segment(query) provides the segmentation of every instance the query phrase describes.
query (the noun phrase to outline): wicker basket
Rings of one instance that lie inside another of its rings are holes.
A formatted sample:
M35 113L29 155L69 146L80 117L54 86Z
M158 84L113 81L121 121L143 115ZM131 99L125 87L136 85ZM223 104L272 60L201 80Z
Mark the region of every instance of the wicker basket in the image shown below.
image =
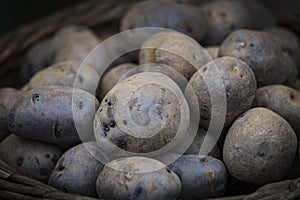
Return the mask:
M8 34L0 39L0 48L2 51L0 55L0 87L6 86L21 87L21 82L18 76L21 64L26 51L32 46L38 42L52 35L60 28L69 24L81 24L89 27L99 34L108 36L118 32L120 20L123 14L130 6L134 2L129 0L125 1L109 1L89 0L89 1L62 11L54 15L20 28ZM62 192L50 186L38 181L19 174L4 162L0 160L0 199L29 200L45 199L62 200L93 200L94 198L75 195ZM289 199L300 199L300 178L293 180L288 180L269 184L262 187L255 192L247 195L218 198L224 200L251 200L262 199L266 200ZM292 22L295 30L300 32L300 18L293 18ZM287 19L283 17L283 21Z

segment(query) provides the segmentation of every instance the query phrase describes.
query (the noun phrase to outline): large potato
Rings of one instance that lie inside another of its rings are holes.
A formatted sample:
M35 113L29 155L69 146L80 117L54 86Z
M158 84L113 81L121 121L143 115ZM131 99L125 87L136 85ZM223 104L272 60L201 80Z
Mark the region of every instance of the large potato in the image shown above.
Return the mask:
M101 161L109 162L109 161L105 154L99 148L95 142L89 142L84 144L80 144L70 149L64 153L57 163L49 179L49 184L65 192L69 192L75 194L90 196L97 196L96 187L96 181L98 176L102 169L103 169L104 165Z
M169 168L177 174L180 178L182 186L181 192L179 198L186 199L202 199L220 196L224 193L226 188L227 182L227 173L226 168L222 162L212 157L207 156L191 155L183 155L177 160L173 163L169 165Z
M237 30L229 35L223 42L220 48L219 56L233 56L238 58L242 60L248 64L252 69L255 74L258 86L261 86L273 84L282 84L293 85L297 75L296 72L297 69L294 62L290 57L283 53L280 47L276 42L269 34L262 32L258 31L246 30Z
M281 116L286 119L293 128L299 139L300 139L300 93L296 90L283 85L272 85L268 86L257 89L256 96L253 103L253 107L264 107L269 109L275 112Z
M295 133L287 121L277 114L270 110L265 108L254 108L241 115L232 125L226 137L223 152L223 159L231 175L239 180L258 185L260 185L281 180L290 170L295 159L297 150L297 145L298 141Z
M128 199L141 200L145 199L150 200L162 199L167 200L175 200L180 193L181 185L180 181L176 174L167 168L163 163L149 158L141 157L129 157L127 158L122 158L108 163L101 172L97 180L97 190L98 194L101 199ZM117 170L122 168L122 171Z
M82 89L94 94L97 86L97 83L100 78L97 72L92 68L83 64L81 68L81 63L74 61L64 61L66 62L61 62L48 67L42 70L37 73L32 77L27 85L27 90L28 90L42 86L47 86L56 85L67 86L71 87L75 86L80 89ZM74 83L77 75L77 80L76 84Z
M162 32L154 35L147 39L142 46L140 51L139 58L140 64L151 63L163 64L169 66L173 68L183 75L187 80L202 66L211 60L209 56L201 46L197 42L186 36L182 34L174 32Z
M9 136L0 143L0 159L1 159L18 171L29 177L45 182L47 182L52 171L62 153L62 151L56 146L52 144L48 144L43 142L23 139L12 134Z
M207 19L208 31L203 40L202 43L206 45L220 45L227 35L233 31L238 29L250 27L252 22L250 15L247 9L244 4L238 1L224 0L214 0L216 1L211 1L205 4L201 8L204 13Z
M87 92L79 89L62 86L44 86L29 91L23 94L23 96L18 100L10 111L8 119L9 130L20 137L52 143L63 144L75 144L81 141L79 140L89 140L93 139L93 117L98 106L98 102L94 96ZM75 126L72 109L80 119L77 119L77 128ZM85 131L85 135L78 136L77 129L78 127L80 131ZM72 106L72 100L74 104Z
M206 27L206 21L204 16L199 8L193 5L183 4L166 0L158 1L160 0L153 0L151 1L147 1L136 3L127 13L124 17L121 22L121 30L123 31L135 28L146 27L161 27L170 29L178 31L190 36L195 39L199 41L202 39L207 30Z
M248 110L251 106L255 95L256 89L256 82L255 77L250 67L244 62L239 59L232 57L226 56L224 57L216 58L199 69L197 73L194 74L190 81L191 86L194 90L197 96L199 102L201 119L200 121L200 125L206 128L208 128L211 118L211 111L212 107L211 102L211 91L222 88L222 85L216 85L219 83L215 80L218 76L222 78L220 82L224 84L224 88L226 95L226 109L225 128L229 126L240 114ZM210 82L210 89L208 86L208 82Z

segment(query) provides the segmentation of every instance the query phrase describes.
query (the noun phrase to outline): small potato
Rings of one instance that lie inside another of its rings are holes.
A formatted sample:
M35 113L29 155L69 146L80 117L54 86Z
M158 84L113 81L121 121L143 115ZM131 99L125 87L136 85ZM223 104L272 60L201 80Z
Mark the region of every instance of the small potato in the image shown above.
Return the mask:
M97 179L97 193L101 199L140 199L155 200L159 199L170 200L176 200L180 192L181 186L180 180L175 173L168 169L163 163L149 158L141 157L128 157L112 161L107 163ZM119 171L120 167L123 171Z
M188 106L182 92L175 82L163 74L151 72L144 72L132 76L117 84L104 98L95 116L94 127L96 140L99 146L103 146L108 142L121 149L126 151L138 153L149 153L158 150L168 144L174 139L174 143L181 142L180 138L187 129L189 122L189 115Z
M240 1L220 0L214 0L216 1L211 1L206 4L202 5L201 9L204 12L207 19L208 27L208 31L201 43L205 45L220 45L227 35L234 31L238 29L245 28L251 26L252 21L249 13L246 7Z
M147 39L142 46L140 51L139 58L140 64L151 63L163 64L169 66L173 68L183 75L187 80L202 66L211 60L205 51L197 42L186 36L182 34L174 32L162 32L154 35Z
M0 159L1 159L8 164L18 171L31 178L44 182L48 182L49 177L56 163L62 154L62 151L56 146L52 144L48 144L43 142L23 139L12 134L9 136L0 143Z
M211 91L222 88L216 81L217 73L222 79L223 86L226 93L226 116L225 121L224 128L228 127L240 114L248 110L251 106L255 95L256 89L256 82L254 74L249 66L244 62L239 59L233 57L225 56L213 60L202 67L193 76L190 81L191 86L194 90L197 96L199 103L200 114L201 116L200 125L203 127L208 128L210 122L212 105L211 104ZM208 89L208 82L212 83Z
M215 58L219 57L219 51L220 47L218 46L209 46L205 48L205 49L211 58L211 59L215 59Z
M64 61L66 62L61 62L48 67L45 69L40 71L32 77L30 81L27 85L27 90L43 86L59 85L63 86L76 87L84 90L94 94L97 86L97 82L100 78L97 72L92 68L83 64L81 68L81 63L74 61ZM77 75L77 80L76 84L74 83Z
M233 56L238 58L242 60L248 64L252 69L256 77L257 83L259 87L272 84L282 84L293 85L297 75L296 71L297 71L295 64L291 58L283 53L281 49L274 39L268 34L263 32L257 31L247 30L238 30L230 34L223 42L220 48L219 56Z
M80 144L70 149L64 153L55 166L49 179L49 185L53 186L65 192L82 195L89 196L97 196L96 187L96 181L99 174L105 165L100 161L104 160L105 162L109 161L105 154L99 148L95 142L89 142L84 144Z
M241 115L232 125L226 137L223 150L223 159L231 175L239 180L257 185L260 185L281 180L290 170L296 157L297 147L298 140L294 131L287 121L273 111L265 108L254 108Z
M88 92L74 88L62 86L43 86L29 91L23 94L23 96L18 100L10 111L8 121L9 130L18 136L29 139L38 140L50 143L63 144L76 144L82 140L93 140L93 119L95 111L98 107L98 102L96 98ZM85 135L78 136L77 128L81 131L85 131ZM73 114L80 118L77 121L76 128L75 126Z
M125 64L121 64L114 67L105 74L101 79L98 85L97 91L98 95L98 99L102 100L109 90L113 88L124 74L132 69L138 65L131 63L123 63Z
M212 135L208 134L209 135L205 134L208 132L203 128L199 127L197 134L195 137L193 142L184 154L189 155L199 155L200 149L203 144L205 137L212 139L214 139ZM218 145L216 144L207 155L216 158L220 158L220 151Z
M296 90L286 86L282 85L271 85L267 86L257 89L256 96L253 102L253 107L264 107L269 109L275 112L287 120L294 130L300 140L300 93Z
M127 13L124 17L121 22L121 30L123 31L135 28L146 27L161 27L178 31L191 37L198 41L200 41L206 33L206 21L201 9L196 6L186 4L182 4L170 1L162 0L163 1L155 0L147 1L136 3Z
M222 162L214 158L209 156L189 155L183 155L177 160L173 163L169 165L169 168L177 174L181 181L182 187L181 192L179 198L186 199L203 199L220 196L225 192L227 181L227 173L226 168Z

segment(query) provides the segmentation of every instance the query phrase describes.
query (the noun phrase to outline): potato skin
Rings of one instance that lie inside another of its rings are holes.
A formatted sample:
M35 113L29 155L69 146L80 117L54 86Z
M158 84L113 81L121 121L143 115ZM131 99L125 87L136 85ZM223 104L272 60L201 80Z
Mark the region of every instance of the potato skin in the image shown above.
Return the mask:
M244 62L239 59L232 57L226 56L224 57L216 58L199 69L197 73L194 74L190 81L191 86L194 90L197 96L199 102L201 119L200 122L200 126L208 128L211 116L211 98L209 90L206 81L211 81L211 83L214 83L212 77L218 74L222 77L225 89L226 95L226 117L225 121L224 128L228 127L240 114L244 112L250 108L255 95L256 89L256 82L254 74L249 66ZM216 85L215 87L221 87Z
M220 196L224 193L226 188L227 182L227 173L226 168L222 162L214 158L209 156L189 155L184 155L168 166L169 168L177 174L181 181L182 187L181 192L179 198L186 199L202 199Z
M252 21L249 13L247 9L244 4L238 1L222 0L214 0L216 1L211 1L201 6L202 11L204 12L207 19L208 27L208 31L201 43L205 45L220 45L227 35L233 31L238 29L245 28L251 26Z
M231 175L239 180L257 185L260 185L281 180L291 168L295 158L297 149L297 138L291 126L287 122L286 120L271 110L264 108L254 108L241 115L232 125L226 137L223 150L223 159Z
M147 39L142 46L139 54L139 58L140 64L152 63L163 64L169 66L173 68L183 75L187 80L202 66L211 60L203 48L195 41L179 33L171 32L162 32L154 35Z
M49 181L49 185L53 186L65 192L82 195L89 196L97 196L96 187L96 181L99 174L105 165L99 160L95 157L100 157L108 163L108 159L95 142L89 142L84 144L80 144L70 149L63 154L57 163L50 176Z
M220 47L218 46L207 46L209 47L205 47L205 49L211 58L211 59L215 59L215 58L219 57L219 51Z
M149 158L141 157L128 157L112 161L106 165L99 175L97 179L97 193L101 199L124 199L143 200L141 199L154 200L158 199L171 200L176 199L180 193L181 185L180 181L176 174L170 170L166 168L164 164L158 161ZM118 171L115 167L119 168L122 167L123 171ZM152 167L157 169L152 171ZM144 172L144 170L148 171L149 168L149 172Z
M95 110L98 106L98 102L94 96L87 92L79 89L62 86L45 86L36 88L27 92L18 100L10 111L8 121L9 130L18 136L24 138L59 144L75 144L81 141L79 140L91 140L93 133L92 123ZM85 120L78 121L78 127L87 129L84 138L79 138L74 122L72 110L72 93L74 92L73 98L75 111Z
M136 3L127 13L124 17L121 22L121 30L123 31L135 28L144 27L161 27L169 29L175 30L184 34L188 35L198 41L200 41L206 33L206 22L205 17L200 8L196 6L186 4L182 4L170 1L162 0L163 1L155 0L147 1Z
M300 139L300 114L299 116L300 110L300 92L292 88L282 85L270 85L257 89L256 96L253 102L253 107L264 107L269 109L273 111L281 116L291 125L295 132L298 138Z
M221 44L219 55L222 56L231 56L236 57L242 60L248 64L252 69L255 74L257 81L259 87L272 84L282 84L293 85L296 77L296 67L291 58L283 53L281 49L273 38L269 34L262 32L243 29L232 32Z
M47 182L52 171L58 160L62 154L62 151L56 146L52 144L48 144L43 142L23 139L12 134L4 139L0 144L0 158L15 169L25 175L34 179L39 180L46 183Z
M100 78L97 72L92 68L88 66L83 65L81 70L79 72L80 66L81 68L81 63L74 61L67 61L63 62L57 63L46 68L40 71L33 76L27 85L27 90L43 86L49 86L58 85L71 87L75 86L80 89L87 91L93 94L95 93L97 82ZM78 81L74 84L77 75Z

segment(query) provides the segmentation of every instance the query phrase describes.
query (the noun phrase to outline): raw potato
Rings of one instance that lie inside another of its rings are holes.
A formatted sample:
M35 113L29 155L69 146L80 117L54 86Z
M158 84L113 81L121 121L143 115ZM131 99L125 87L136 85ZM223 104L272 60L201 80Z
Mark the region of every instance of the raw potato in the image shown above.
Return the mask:
M294 130L300 140L300 93L296 90L286 86L282 85L271 85L267 86L257 89L256 96L253 103L253 107L264 107L269 109L275 112L287 120Z
M153 200L161 199L168 200L176 200L180 192L181 186L180 181L176 174L167 168L163 163L149 158L141 157L127 157L129 158L124 158L113 161L107 164L102 171L97 179L97 193L101 199L125 199L144 200L142 199ZM116 170L122 168L122 171Z
M121 22L121 30L123 31L135 28L146 27L160 27L175 30L184 34L188 35L198 41L200 41L206 33L207 30L206 25L206 20L200 8L196 6L178 3L166 0L158 1L160 0L154 0L150 1L147 1L136 3L127 13L124 17Z
M224 88L226 93L226 116L225 121L224 128L228 127L240 114L248 110L251 106L255 95L256 89L256 82L254 74L249 66L245 63L239 59L232 57L225 56L213 60L202 67L193 76L190 81L191 86L194 90L197 96L199 102L201 119L199 124L203 127L208 128L210 122L212 105L211 104L211 95L209 90L216 90L216 88L223 88L215 81L217 73L223 79L220 82L224 84ZM210 82L212 88L208 88L208 84L205 82Z
M64 153L57 163L49 179L49 184L65 192L82 195L89 196L97 196L96 187L96 182L97 178L104 166L101 160L109 161L105 154L99 148L95 142L88 142L90 143L80 144L70 149Z
M24 175L43 182L47 182L52 171L62 153L62 151L56 146L52 144L48 144L43 142L23 139L12 134L9 136L0 143L0 159L1 159L8 164L18 171L24 174Z
M122 76L132 69L138 65L131 63L123 63L125 64L121 64L114 67L105 74L101 79L98 86L97 90L98 95L97 96L99 100L102 100L103 98L108 92L111 89L116 85Z
M202 66L211 60L205 51L197 42L190 38L182 34L174 32L162 32L154 35L147 39L142 46L140 51L139 58L140 64L151 63L163 64L172 67L184 76L187 80Z
M243 3L238 1L222 0L215 0L205 4L201 7L203 12L204 12L207 19L208 27L208 31L203 40L202 43L206 45L220 45L227 35L234 31L238 29L250 27L252 22L249 12Z
M273 38L268 34L263 32L257 31L247 30L238 30L230 34L223 42L220 48L219 56L233 56L238 58L242 60L248 64L252 69L255 74L258 86L263 86L273 84L282 84L293 85L297 75L296 73L297 69L294 63L290 57L283 53L281 49Z
M175 82L166 76L160 73L144 72L132 76L116 85L104 98L96 114L94 123L95 137L100 147L109 142L121 149L126 151L138 153L147 153L158 150L171 142L175 138L179 138L183 132L187 130L189 122L189 113L187 103L180 89ZM174 142L180 142L180 138Z
M218 46L209 46L205 48L205 49L211 58L211 59L215 59L215 58L219 57L219 51L220 47Z
M227 173L226 168L222 162L214 158L209 156L189 155L183 155L177 160L168 167L177 174L181 181L182 187L181 192L179 198L184 199L203 199L220 196L225 192L227 181Z
M199 128L197 134L195 137L193 142L184 154L189 155L199 155L200 149L203 144L205 137L212 139L214 139L212 135L210 134L207 135L207 131L204 128L200 127ZM215 158L220 158L220 152L219 148L217 144L215 144L215 145L212 149L207 155Z
M74 61L64 61L66 62L61 62L48 67L45 69L40 71L32 77L30 81L27 85L27 90L43 86L49 86L54 85L67 86L71 87L75 86L80 89L82 89L91 93L94 94L97 86L97 83L100 78L97 72L92 68L83 64L81 68L81 63ZM74 84L77 75L77 81L75 85Z
M239 180L258 185L260 185L281 180L290 170L296 157L297 145L298 141L295 133L290 125L280 116L274 112L265 108L254 108L241 115L232 125L226 137L223 152L223 159L231 175Z
M74 88L62 86L44 86L29 91L23 94L23 95L15 104L9 113L8 122L9 130L18 136L29 139L38 140L50 143L63 144L77 144L80 140L87 141L93 139L93 119L95 111L98 107L98 102L96 98L88 92ZM73 115L74 114L80 118L77 121L77 127L75 127ZM85 135L78 136L77 129L78 127L80 131L85 131ZM72 101L73 100L74 104L72 107ZM73 107L74 113L71 112Z

